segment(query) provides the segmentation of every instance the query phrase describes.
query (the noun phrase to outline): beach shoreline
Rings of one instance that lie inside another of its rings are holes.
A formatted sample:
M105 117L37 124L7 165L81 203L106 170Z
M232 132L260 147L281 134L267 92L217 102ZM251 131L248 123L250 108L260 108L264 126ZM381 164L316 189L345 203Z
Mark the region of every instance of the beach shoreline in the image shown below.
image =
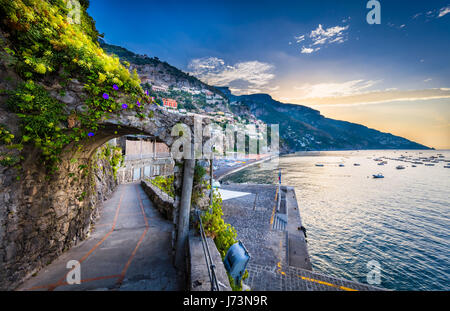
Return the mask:
M213 174L214 179L218 181L222 180L225 177L235 173L239 171L254 165L269 161L278 155L269 155L258 159L250 159L248 160L244 163L230 167L222 167L214 171Z

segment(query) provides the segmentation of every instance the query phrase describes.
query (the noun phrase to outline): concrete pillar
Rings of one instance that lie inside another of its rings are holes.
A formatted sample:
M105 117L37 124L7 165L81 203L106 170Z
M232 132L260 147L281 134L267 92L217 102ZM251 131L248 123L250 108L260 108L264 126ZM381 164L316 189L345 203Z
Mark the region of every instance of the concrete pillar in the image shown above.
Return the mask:
M175 263L176 268L182 271L184 271L186 265L185 263L186 247L187 239L189 231L189 221L191 201L193 182L195 159L184 159L183 179L182 190L180 204L178 222L178 231L176 244Z

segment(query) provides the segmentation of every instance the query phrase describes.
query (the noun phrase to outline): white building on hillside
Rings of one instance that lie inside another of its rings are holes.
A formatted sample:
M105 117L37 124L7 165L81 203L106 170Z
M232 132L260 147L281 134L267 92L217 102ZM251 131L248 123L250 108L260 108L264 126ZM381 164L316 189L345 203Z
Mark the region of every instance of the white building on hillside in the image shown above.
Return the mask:
M152 88L152 90L160 92L167 92L168 90L168 86L163 85L159 86L153 85Z

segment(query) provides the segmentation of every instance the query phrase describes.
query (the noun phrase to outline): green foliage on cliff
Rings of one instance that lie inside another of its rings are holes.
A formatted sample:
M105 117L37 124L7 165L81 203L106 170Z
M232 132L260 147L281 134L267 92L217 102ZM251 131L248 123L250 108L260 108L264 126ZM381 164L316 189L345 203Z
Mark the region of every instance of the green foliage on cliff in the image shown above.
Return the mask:
M15 136L9 131L5 125L0 124L0 144L5 145L7 149L12 149L16 148L18 149L22 149L22 146L19 144L15 144L13 143ZM20 161L21 157L11 153L10 151L6 152L0 152L0 165L9 167L17 165Z
M231 225L226 223L223 219L222 200L219 193L213 193L213 203L211 207L202 217L203 227L204 225L205 234L213 239L223 259L225 258L226 253L231 245L237 242L237 234L235 229Z
M151 179L150 180L151 183L158 188L169 195L170 197L174 198L175 196L174 180L174 176L172 175L168 175L170 176L157 176Z
M14 136L4 125L0 124L0 142L1 142L5 144L11 144L13 139L14 139Z
M119 168L123 165L124 159L124 158L122 154L122 149L119 147L110 147L112 148L111 151L110 164L112 167L113 171L114 179L117 180L117 172Z
M207 181L203 178L206 173L206 169L202 166L197 163L194 168L193 185L193 189L191 199L191 204L197 204L200 199L203 198L205 189L207 189L209 185Z
M45 163L53 163L57 161L58 156L65 144L70 143L70 136L62 132L59 124L65 120L63 109L64 105L49 95L47 91L41 86L36 84L32 81L20 85L14 94L8 99L7 104L8 109L16 113L21 121L21 133L22 131L21 143L33 142L35 146L41 149L43 157Z
M111 145L108 143L101 147L98 153L98 158L99 159L93 158L95 163L98 159L102 160L107 160L112 168L113 174L115 181L117 178L117 173L118 169L122 166L124 159L123 155L122 154L122 150L120 147Z
M223 219L222 200L219 192L213 192L213 203L211 207L202 217L202 221L205 232L205 234L213 239L223 261L228 250L233 244L237 243L237 233L235 228L229 224L225 223ZM228 274L229 281L233 291L242 291L242 282L236 284L233 278ZM247 269L244 274L243 279L248 277Z
M22 143L33 143L42 150L44 163L53 170L62 150L71 142L77 143L87 138L89 132L98 131L98 122L108 114L120 111L122 103L126 103L130 109L141 110L145 102L149 102L140 86L140 81L135 71L132 75L120 62L118 58L106 54L98 44L97 39L99 35L93 20L86 12L89 1L81 1L80 24L75 24L76 16L73 15L71 20L66 0L0 0L0 29L8 35L3 50L15 61L8 62L26 83L21 84L9 101L8 107L19 115L23 132ZM68 119L64 112L64 105L53 99L41 85L58 83L63 89L73 78L84 84L85 97L84 103L87 108L84 112L73 112L80 125L69 130L58 125ZM139 107L135 105L138 99L143 104ZM114 90L112 85L117 85L120 90ZM109 95L108 99L102 98L104 93Z

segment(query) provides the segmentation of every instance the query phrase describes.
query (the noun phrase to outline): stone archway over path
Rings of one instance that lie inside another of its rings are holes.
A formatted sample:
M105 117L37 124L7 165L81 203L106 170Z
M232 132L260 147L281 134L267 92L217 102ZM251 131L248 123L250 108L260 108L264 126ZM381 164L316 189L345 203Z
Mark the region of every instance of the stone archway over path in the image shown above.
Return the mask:
M168 112L155 105L147 104L142 111L145 116L153 114L152 118L139 118L132 109L124 109L117 113L111 114L99 122L99 128L94 135L82 142L83 146L79 151L69 145L62 156L58 172L48 180L45 169L37 160L38 150L27 145L22 152L25 158L22 162L21 179L17 179L17 170L0 166L0 289L14 289L26 278L30 276L49 263L66 250L88 236L91 225L95 219L97 205L99 200L94 189L94 173L90 168L92 158L98 148L111 139L128 134L144 134L155 138L171 147L177 137L170 136L173 126L180 123L185 124L191 131L191 137L194 137L194 117L184 116ZM190 195L188 189L183 189L183 160L177 160L174 173L176 194L174 216L173 246L177 245L178 218L181 201L188 205L188 210L180 220L186 227L186 217L189 213ZM50 94L66 104L67 112L83 110L81 84L73 79L66 89L66 95L62 97L58 95L59 90L47 86ZM10 128L18 132L18 121L14 114L4 108L5 98L0 97L0 122L9 120ZM192 176L195 160L187 160L189 172ZM182 199L182 191L189 193L189 198ZM192 179L190 187L192 192Z

